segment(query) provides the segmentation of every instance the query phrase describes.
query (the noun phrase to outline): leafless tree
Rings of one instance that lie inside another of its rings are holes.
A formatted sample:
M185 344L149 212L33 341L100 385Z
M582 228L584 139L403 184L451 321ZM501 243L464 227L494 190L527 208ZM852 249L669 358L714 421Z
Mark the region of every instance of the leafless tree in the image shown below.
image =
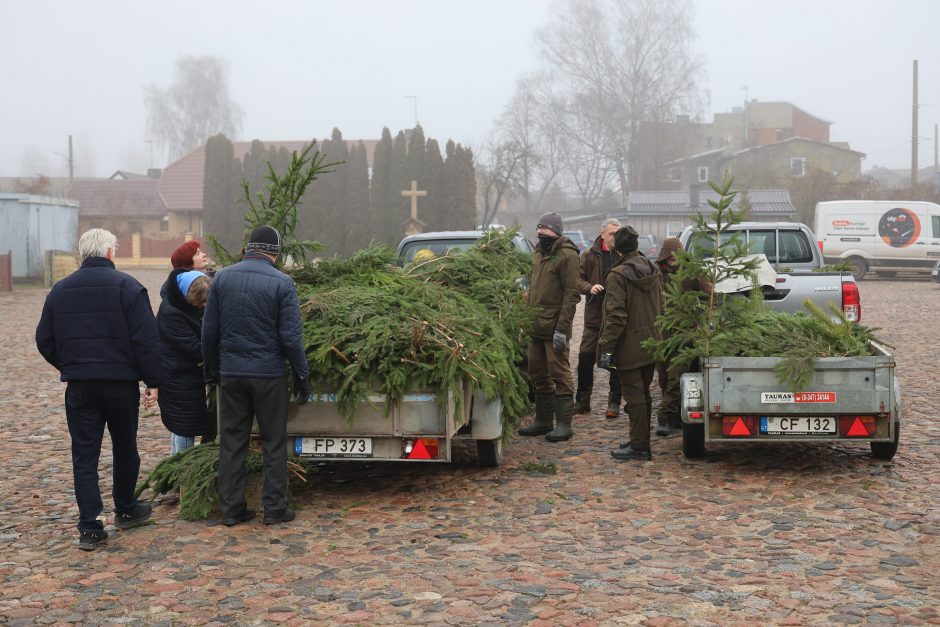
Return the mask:
M496 138L489 139L480 153L482 158L477 167L482 184L478 187L483 211L481 223L484 228L494 223L496 214L510 199L520 186L521 165L524 158L524 152L519 145L510 140Z
M195 149L214 134L223 133L230 137L237 135L243 116L242 109L230 98L226 65L222 59L209 56L184 56L179 57L176 66L176 74L173 84L164 90L155 84L145 87L145 103L148 110L148 128L160 145L167 149L171 161Z
M569 126L576 129L601 128L606 136L604 147L606 158L616 174L624 204L630 181L638 168L637 139L640 125L644 122L666 119L680 112L692 114L702 102L698 85L703 73L700 62L692 50L693 32L690 0L558 0L553 8L551 24L536 34L548 69L555 73L562 90L579 106L568 113L583 120Z

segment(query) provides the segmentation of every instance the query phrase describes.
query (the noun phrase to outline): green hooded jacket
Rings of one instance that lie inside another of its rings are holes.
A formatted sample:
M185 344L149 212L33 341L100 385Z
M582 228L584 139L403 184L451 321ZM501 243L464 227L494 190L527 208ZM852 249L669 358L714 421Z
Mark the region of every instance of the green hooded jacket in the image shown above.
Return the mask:
M538 247L533 255L533 264L528 295L528 306L537 310L530 335L537 339L551 339L556 330L563 333L570 339L572 332L572 324L580 298L579 287L579 251L575 244L567 237L559 237L547 254Z
M660 272L655 263L636 250L623 256L608 272L605 288L604 311L599 341L599 353L613 353L613 363L620 369L634 369L656 362L641 345L642 341L651 337L659 339L661 335L655 325L655 320L662 310L662 286Z

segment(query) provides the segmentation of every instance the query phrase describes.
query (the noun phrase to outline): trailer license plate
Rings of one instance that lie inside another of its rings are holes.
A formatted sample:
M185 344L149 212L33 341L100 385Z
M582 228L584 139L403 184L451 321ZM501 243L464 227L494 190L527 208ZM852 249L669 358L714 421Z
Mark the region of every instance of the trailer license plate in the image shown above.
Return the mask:
M345 438L337 437L315 438L298 437L295 446L295 453L302 456L313 457L352 458L369 458L373 456L371 438Z
M775 435L790 435L835 434L837 425L835 417L783 417L761 416L760 433Z

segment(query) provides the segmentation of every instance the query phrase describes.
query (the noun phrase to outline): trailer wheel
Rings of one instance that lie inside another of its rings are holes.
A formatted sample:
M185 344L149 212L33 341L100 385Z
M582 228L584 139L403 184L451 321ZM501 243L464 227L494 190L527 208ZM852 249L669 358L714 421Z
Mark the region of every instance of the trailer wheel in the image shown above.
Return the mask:
M682 426L682 451L684 456L691 459L704 457L705 450L704 424L693 424L684 422Z
M885 460L892 460L897 451L899 443L900 427L900 422L895 427L895 436L893 442L870 442L871 452L873 458Z
M852 274L856 281L862 280L868 271L868 263L861 257L854 256L848 258L846 261Z
M494 468L500 466L503 458L503 447L502 436L491 440L476 440L478 455L479 465L484 468Z

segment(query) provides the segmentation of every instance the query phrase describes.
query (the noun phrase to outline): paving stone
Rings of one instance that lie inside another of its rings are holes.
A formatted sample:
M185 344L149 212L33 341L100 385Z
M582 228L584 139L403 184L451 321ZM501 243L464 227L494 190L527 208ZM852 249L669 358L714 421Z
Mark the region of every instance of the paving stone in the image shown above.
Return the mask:
M891 464L871 460L865 444L710 444L705 460L684 460L679 437L653 439L653 464L614 464L608 450L626 434L628 419L605 421L598 403L592 415L575 417L575 438L558 446L539 438L514 438L499 469L479 469L473 442L454 442L452 464L430 465L362 463L312 464L307 484L290 486L297 519L282 529L180 521L177 500L156 499L153 525L121 533L112 526L110 441L106 436L99 471L105 506L102 518L114 532L107 548L87 554L77 549L68 431L62 407L63 386L35 350L33 334L46 289L18 286L14 293L0 293L0 356L6 372L0 380L0 434L5 446L0 470L0 546L6 547L0 560L0 623L253 624L368 624L416 623L465 625L768 624L882 623L937 624L940 595L934 574L939 572L940 503L940 429L933 420L940 410L935 381L940 380L933 323L939 295L936 285L922 281L860 281L865 319L893 347L906 407L900 452ZM167 434L157 413L141 416L138 440L143 472L165 457ZM169 271L134 270L154 298ZM527 463L556 464L558 474L538 476L523 470ZM597 371L594 398L606 398L608 376ZM580 340L581 318L576 319L574 343ZM654 413L661 394L653 382Z

